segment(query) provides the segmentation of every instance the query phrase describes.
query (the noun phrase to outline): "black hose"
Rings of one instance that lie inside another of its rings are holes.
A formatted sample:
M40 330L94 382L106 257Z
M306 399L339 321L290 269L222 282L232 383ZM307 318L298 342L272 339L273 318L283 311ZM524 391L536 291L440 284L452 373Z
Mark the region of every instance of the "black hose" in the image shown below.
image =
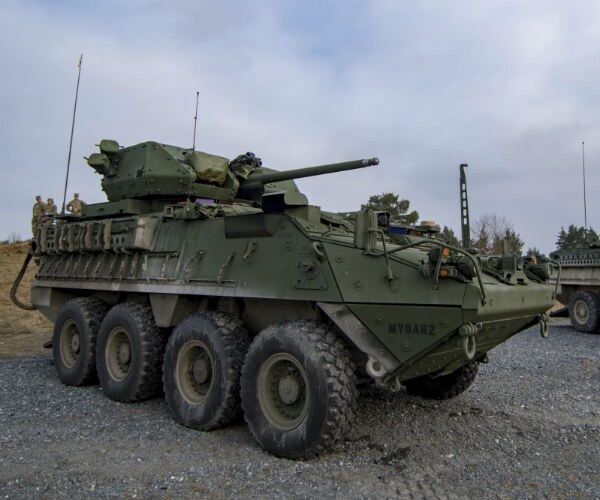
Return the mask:
M16 306L22 309L29 310L37 310L37 307L29 304L25 304L18 299L16 295L17 290L24 275L26 271L28 265L33 255L32 253L28 253L24 262L12 286L10 291L10 295L11 299Z

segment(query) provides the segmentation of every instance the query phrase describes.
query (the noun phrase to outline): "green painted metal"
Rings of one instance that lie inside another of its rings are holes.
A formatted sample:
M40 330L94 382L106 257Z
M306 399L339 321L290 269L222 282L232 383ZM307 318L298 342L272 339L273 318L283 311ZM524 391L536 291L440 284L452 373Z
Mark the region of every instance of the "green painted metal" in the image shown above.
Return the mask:
M149 299L158 326L174 326L181 318L198 310L219 309L239 315L252 335L281 319L317 319L335 324L375 382L393 389L401 382L424 374L446 374L473 360L484 360L488 351L513 335L545 318L544 313L553 305L554 289L545 278L530 272L528 263L515 256L483 257L443 245L439 240L409 236L389 237L386 216L364 211L353 218L326 212L309 204L292 179L377 165L377 159L354 161L279 172L264 168L259 159L248 153L231 161L224 157L152 142L121 148L114 140L100 142L100 152L90 156L87 163L99 173L109 202L87 206L82 218L56 217L52 224L41 225L36 238L36 256L39 266L32 293L34 304L50 318L56 317L58 308L72 296L95 295L113 303L133 297Z
M163 199L180 200L189 197L224 200L232 200L239 198L258 201L265 191L282 189L298 191L293 183L279 184L292 179L366 167L378 164L378 159L362 160L277 172L262 167L262 162L252 154L242 155L232 162L224 157L151 141L128 147L122 148L114 140L102 140L99 145L101 153L92 153L87 160L89 165L98 173L103 176L102 186L110 202L127 199Z

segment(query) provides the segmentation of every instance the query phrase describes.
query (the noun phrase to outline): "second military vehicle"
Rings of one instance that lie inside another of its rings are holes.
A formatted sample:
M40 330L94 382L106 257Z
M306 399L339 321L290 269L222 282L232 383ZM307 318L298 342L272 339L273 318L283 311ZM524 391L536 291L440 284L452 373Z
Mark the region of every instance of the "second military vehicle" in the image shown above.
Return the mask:
M600 242L592 242L586 247L559 250L551 253L549 257L560 265L560 282L558 286L557 300L566 305L572 326L578 331L588 333L600 333ZM554 269L551 275L553 281L558 281L559 273Z
M307 458L325 451L342 438L352 422L359 378L396 392L404 385L409 393L438 400L455 396L469 388L489 350L530 326L548 321L545 312L554 304L553 286L516 256L481 257L431 238L388 234L388 214L361 210L352 220L310 205L292 179L377 165L377 158L278 172L263 167L251 152L230 161L223 157L150 141L123 149L115 141L103 140L87 161L101 175L108 202L86 206L82 217L58 216L41 224L31 249L39 267L31 290L32 304L55 323L52 351L58 376L65 384L78 385L99 381L106 396L131 403L163 392L170 412L181 424L205 431L228 425L241 411L256 441L269 452L289 458Z

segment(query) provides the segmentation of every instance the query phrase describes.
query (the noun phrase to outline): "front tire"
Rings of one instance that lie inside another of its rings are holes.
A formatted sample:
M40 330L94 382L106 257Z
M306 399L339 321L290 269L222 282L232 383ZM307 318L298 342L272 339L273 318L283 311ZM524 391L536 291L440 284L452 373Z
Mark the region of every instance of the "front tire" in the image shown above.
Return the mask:
M219 312L193 314L175 328L168 342L165 352L163 370L163 384L166 403L171 413L177 421L186 426L205 431L225 426L237 417L240 412L239 381L242 363L249 343L249 337L241 321L233 316Z
M245 418L254 437L265 450L282 457L300 459L313 457L329 449L344 436L349 429L354 413L357 393L355 385L353 366L348 353L341 340L324 325L315 321L297 320L278 323L263 330L252 342L243 367L241 385L242 406Z
M95 362L95 354L97 335L101 322L108 308L104 302L96 298L90 297L81 297L70 300L63 305L55 322L52 345L54 364L59 379L66 385L79 386L92 383L97 381Z
M585 290L581 290L574 293L570 298L568 307L570 320L573 327L576 331L587 333L596 333L600 328L600 297L594 292Z
M156 325L149 305L137 303L123 303L115 306L108 312L100 328L97 344L96 361L98 376L104 393L113 400L124 402L131 402L147 399L156 395L160 389L162 362L165 340L164 336Z
M408 393L412 395L422 397L428 399L440 400L449 399L457 396L467 390L473 383L478 372L478 362L471 362L448 374L436 377L424 376L409 380L404 383Z

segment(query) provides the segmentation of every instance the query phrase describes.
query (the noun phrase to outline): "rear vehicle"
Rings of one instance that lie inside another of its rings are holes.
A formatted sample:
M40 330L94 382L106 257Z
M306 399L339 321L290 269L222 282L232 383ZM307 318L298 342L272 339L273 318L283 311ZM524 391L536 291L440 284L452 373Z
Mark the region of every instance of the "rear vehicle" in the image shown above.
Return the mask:
M596 242L584 248L567 249L556 251L550 254L550 258L557 262L560 266L560 275L555 269L551 276L553 282L557 281L560 276L560 283L558 284L557 299L566 306L573 327L578 331L586 333L598 333L600 329L600 245Z

